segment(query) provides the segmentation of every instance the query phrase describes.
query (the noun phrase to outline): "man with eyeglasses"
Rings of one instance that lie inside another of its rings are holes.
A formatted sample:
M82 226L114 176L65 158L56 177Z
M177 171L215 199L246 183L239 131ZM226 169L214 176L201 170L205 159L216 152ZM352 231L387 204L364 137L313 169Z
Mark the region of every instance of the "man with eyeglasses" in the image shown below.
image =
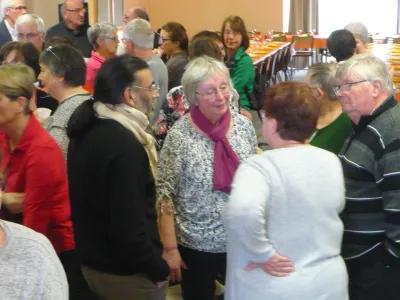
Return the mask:
M45 29L44 22L40 16L33 14L25 14L17 18L15 25L18 41L31 42L40 53L44 47Z
M1 0L1 12L4 17L0 24L0 48L4 44L9 41L17 41L17 35L15 29L15 23L18 17L22 15L27 13L27 8L25 0Z
M138 18L131 21L124 27L123 34L123 40L125 47L125 52L129 55L135 56L141 58L148 64L155 82L160 89L159 98L153 103L153 113L150 119L150 124L154 125L164 102L168 91L168 71L166 66L159 56L153 53L152 49L153 47L154 33L149 22L143 19Z
M343 147L339 155L343 166L346 188L346 205L342 215L344 230L342 253L346 263L349 275L349 291L351 300L399 299L400 291L399 279L400 275L400 107L393 95L393 84L387 67L383 61L369 54L359 54L339 64L337 73L338 85L336 91L344 112L348 114L354 125L354 131Z
M72 41L72 46L80 50L83 56L89 58L92 48L88 40L87 33L88 26L85 22L86 10L83 0L64 0L61 9L63 21L55 25L48 30L46 36L46 41L51 38L55 36L59 36L64 37Z

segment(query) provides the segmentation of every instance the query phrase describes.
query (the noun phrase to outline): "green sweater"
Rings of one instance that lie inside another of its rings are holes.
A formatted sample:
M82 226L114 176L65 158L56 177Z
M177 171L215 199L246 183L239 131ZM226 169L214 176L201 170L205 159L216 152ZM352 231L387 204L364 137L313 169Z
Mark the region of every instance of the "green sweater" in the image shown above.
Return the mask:
M235 53L232 62L234 63L230 69L230 73L231 79L235 88L239 94L240 98L239 99L240 106L250 111L251 107L248 97L245 92L245 86L247 86L248 91L253 91L253 86L255 78L255 72L252 60L250 56L246 53L243 47L239 47Z
M350 134L352 130L352 125L351 121L345 113L341 113L332 123L325 127L321 129L315 131L310 140L310 144L317 147L327 150L334 153L334 154L338 154L342 147L345 141Z

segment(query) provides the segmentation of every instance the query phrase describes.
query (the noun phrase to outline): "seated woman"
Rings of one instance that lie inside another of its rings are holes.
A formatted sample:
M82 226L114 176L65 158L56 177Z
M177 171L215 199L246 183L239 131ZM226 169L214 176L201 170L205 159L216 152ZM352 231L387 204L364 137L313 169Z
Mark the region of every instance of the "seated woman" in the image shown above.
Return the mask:
M92 50L91 55L87 63L85 89L91 93L93 92L94 88L94 84L96 76L101 66L105 60L116 55L117 48L119 43L117 32L117 27L110 23L102 22L104 23L97 23L91 26L87 31L88 39L94 50Z
M48 118L45 127L58 144L63 152L66 159L67 154L69 139L66 132L67 124L71 115L80 104L85 101L91 99L91 95L83 88L85 77L86 66L83 58L79 51L71 46L61 44L56 46L50 46L40 54L40 70L39 79L42 85L42 89L57 100L59 104L53 115Z
M73 114L68 125L68 134L71 140L68 153L68 171L71 196L72 213L78 251L82 260L82 269L89 286L103 299L145 300L150 299L165 299L167 280L169 269L167 263L161 258L162 248L157 228L157 217L155 209L155 190L154 177L156 173L156 153L153 137L144 130L149 126L148 116L153 106L152 103L158 95L158 89L155 85L149 67L146 62L136 57L126 55L108 59L98 73L94 94L94 100L84 102Z
M343 231L343 225L339 215L344 207L344 181L340 161L335 155L325 150L308 145L306 141L315 129L319 113L319 104L308 84L297 82L285 82L274 86L267 91L262 112L262 131L272 150L266 151L263 155L251 157L240 166L234 179L232 193L227 206L226 219L228 246L228 256L226 298L232 300L250 299L254 300L269 299L279 300L296 299L312 299L343 300L348 299L346 267L340 254Z
M2 179L2 209L5 215L5 219L20 223L34 230L43 234L50 240L61 260L68 276L72 270L71 261L75 245L70 213L70 203L68 193L68 186L65 162L61 151L57 144L42 127L33 115L28 102L33 101L35 89L33 84L35 79L34 73L27 65L17 63L0 66L0 149L2 158L0 168Z
M188 62L188 37L185 28L180 23L174 22L168 22L161 27L160 38L162 53L166 56L167 60L166 64L168 71L168 90L181 85L181 79L185 69L185 67Z
M248 98L247 93L253 92L253 85L255 78L255 71L251 57L246 52L246 51L250 44L248 33L243 20L238 16L229 16L224 21L221 30L225 47L226 47L226 63L230 71L230 75L235 89L236 89L240 96L239 101L240 107L249 112L253 109ZM257 114L253 112L255 118Z
M182 79L183 89L190 106L190 112L179 119L168 133L161 152L158 166L159 178L157 186L158 198L159 224L164 250L164 256L171 268L170 279L178 282L182 277L182 286L184 299L214 300L214 281L219 274L224 278L226 258L226 238L223 220L224 208L230 192L232 179L240 162L256 152L256 140L254 130L249 120L229 109L233 89L226 66L221 62L206 56L202 56L190 61Z
M335 89L337 82L335 78L337 64L330 64L315 64L311 66L307 73L305 80L314 90L317 98L320 103L320 112L315 132L311 135L309 142L310 144L338 154L345 141L352 131L352 124L350 119L346 114L342 112L342 108L335 92Z

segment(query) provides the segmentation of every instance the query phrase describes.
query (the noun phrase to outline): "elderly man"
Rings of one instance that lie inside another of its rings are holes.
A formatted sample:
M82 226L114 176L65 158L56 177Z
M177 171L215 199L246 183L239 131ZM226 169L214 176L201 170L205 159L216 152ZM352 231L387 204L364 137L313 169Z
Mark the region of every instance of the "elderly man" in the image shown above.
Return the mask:
M71 40L73 46L80 50L84 57L90 57L90 55L92 48L88 40L87 33L88 26L85 22L85 17L86 11L83 0L64 0L62 5L62 9L63 21L55 25L48 30L46 36L46 41L54 36L61 36Z
M153 77L160 90L158 101L155 101L153 107L154 109L153 114L150 119L150 125L154 124L164 101L166 97L168 86L168 71L166 66L159 56L154 54L152 50L153 46L154 33L151 28L150 23L143 19L134 19L127 24L124 29L123 32L126 54L138 57L146 61L150 68Z
M384 62L369 54L356 55L339 65L337 73L338 84L337 91L344 112L348 114L354 124L354 132L343 147L339 156L342 162L346 186L346 206L342 216L345 228L343 242L342 254L346 261L349 274L350 288L350 299L374 300L379 299L399 299L400 291L399 285L400 267L400 107L393 96L393 87L388 69Z
M18 41L24 41L31 42L40 53L43 49L44 45L45 32L45 28L43 19L39 16L34 14L25 14L17 18L15 25L15 28L17 33Z
M17 35L14 28L15 27L15 23L18 17L26 13L27 12L27 8L25 0L1 0L1 11L4 17L0 24L0 47L8 41L17 40Z
M137 19L143 19L149 22L150 22L150 20L149 16L145 10L144 8L138 7L131 7L124 13L123 24L126 25L132 20Z
M353 34L356 41L356 54L365 53L368 51L368 47L369 39L368 30L365 25L359 22L352 22L354 23L350 23L344 27L344 28L348 30Z

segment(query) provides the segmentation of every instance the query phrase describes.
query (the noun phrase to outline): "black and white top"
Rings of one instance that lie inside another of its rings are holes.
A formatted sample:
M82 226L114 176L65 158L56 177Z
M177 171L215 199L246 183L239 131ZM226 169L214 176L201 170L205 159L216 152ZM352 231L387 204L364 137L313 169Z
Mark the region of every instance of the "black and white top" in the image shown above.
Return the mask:
M80 104L87 100L91 99L93 97L89 94L78 94L66 99L61 103L59 105L53 115L48 118L46 125L46 129L49 133L56 141L59 146L63 152L65 158L67 158L67 153L69 141L66 131L67 125L70 118L72 114Z
M157 185L157 199L167 198L172 199L175 209L175 218L178 243L182 245L196 250L217 253L226 252L226 234L222 219L225 207L229 194L219 191L214 191L212 182L214 153L214 142L194 129L188 115L185 115L177 121L168 133L160 155L158 167L159 177ZM238 114L232 113L233 126L228 137L229 142L241 161L256 153L257 142L253 126L249 120Z

